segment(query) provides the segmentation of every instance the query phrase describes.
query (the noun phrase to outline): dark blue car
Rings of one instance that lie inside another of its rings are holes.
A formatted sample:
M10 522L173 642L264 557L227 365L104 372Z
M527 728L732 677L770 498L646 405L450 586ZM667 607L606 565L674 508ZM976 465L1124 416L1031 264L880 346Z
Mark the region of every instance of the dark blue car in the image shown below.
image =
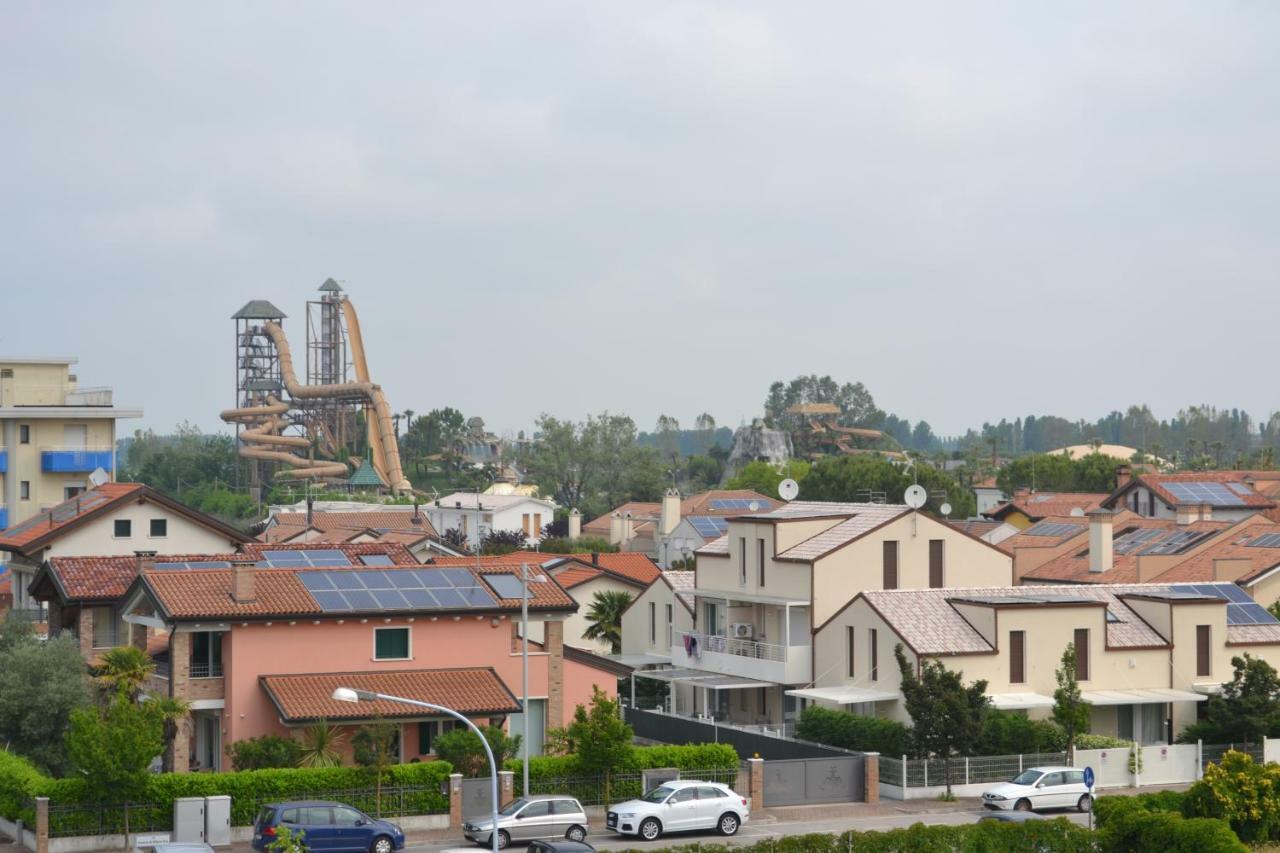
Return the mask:
M306 847L313 851L359 851L363 853L392 853L403 849L405 841L404 833L399 826L389 821L373 818L354 808L337 802L307 801L270 804L263 807L255 822L252 846L254 850L262 851L277 838L279 826L286 826L296 834L301 833Z

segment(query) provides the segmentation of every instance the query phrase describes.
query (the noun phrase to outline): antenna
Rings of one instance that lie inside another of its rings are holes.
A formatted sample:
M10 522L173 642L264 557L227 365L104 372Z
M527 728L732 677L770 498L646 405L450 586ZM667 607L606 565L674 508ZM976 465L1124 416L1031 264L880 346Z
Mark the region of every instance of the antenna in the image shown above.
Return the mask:
M795 499L798 494L799 488L798 484L794 479L788 478L783 480L779 483L778 490L779 497L784 501L789 502Z
M1071 509L1070 514L1073 517L1081 517L1085 516L1085 510L1081 507L1076 506Z
M97 467L88 477L89 482L95 487L100 486L110 481L110 475L101 467Z
M924 505L928 498L927 490L917 484L914 484L905 490L904 497L904 501L910 508L917 509Z
M948 518L952 510L952 506L948 503L943 503L940 508L941 513Z

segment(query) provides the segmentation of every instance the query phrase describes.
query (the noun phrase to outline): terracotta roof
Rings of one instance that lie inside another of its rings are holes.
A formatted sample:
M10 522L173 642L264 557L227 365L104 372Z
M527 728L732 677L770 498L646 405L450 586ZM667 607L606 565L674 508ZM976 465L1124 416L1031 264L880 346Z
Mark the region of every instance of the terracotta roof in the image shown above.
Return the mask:
M752 490L709 490L681 499L680 514L681 519L691 516L728 516L742 514L743 508L712 508L710 502L722 500L741 500L756 501L764 512L782 506L782 501L766 496ZM660 517L661 503L639 502L628 502L584 524L583 531L607 537L610 528L611 518L614 513L626 514L630 511L637 532L647 528Z
M98 486L4 530L0 537L0 550L29 554L39 550L65 533L87 521L104 515L131 501L146 501L160 505L200 525L218 532L234 542L247 542L250 537L214 518L191 508L141 483L119 483L111 482Z
M396 542L336 543L311 542L293 543L265 543L264 542L246 542L242 549L244 554L255 557L274 551L315 550L340 550L354 566L359 563L358 557L362 555L385 555L391 558L396 565L418 566L419 562L403 544Z
M589 531L596 535L608 536L612 514L617 513L624 515L630 511L634 521L642 518L649 519L658 517L661 507L661 503L637 502L628 502L584 524L583 529L584 533Z
M505 714L519 712L519 704L512 692L492 668L417 670L278 675L259 676L259 682L285 722L301 722L319 720L337 721L381 717L390 719L431 716L432 712L396 702L378 700L355 703L336 701L331 696L336 688L345 687L403 697L445 706L466 714Z
M438 535L424 511L420 511L416 517L410 508L402 511L382 510L365 512L313 511L311 526L321 531L339 530L350 531L372 528L379 531L412 531L434 536ZM278 541L305 529L307 516L305 512L276 513L273 524L262 535L266 541ZM280 528L294 528L290 534L272 533Z
M907 506L882 504L860 504L857 512L824 531L791 547L777 556L781 560L810 560L817 559L858 538L886 523L912 512Z
M1003 522L993 521L967 520L948 520L948 524L973 536L981 538L1002 526Z
M1234 526L1230 521L1199 521L1180 526L1172 519L1131 517L1128 521L1113 523L1113 543L1134 531L1154 529L1164 531L1162 536L1146 541L1126 554L1113 553L1112 568L1105 572L1090 572L1087 538L1082 541L1081 547L1048 561L1023 575L1023 581L1049 581L1097 584L1138 583L1138 558L1142 552L1182 532L1213 533ZM1204 542L1202 538L1183 545L1188 549Z
M565 556L522 550L499 555L483 555L479 558L482 563L490 565L500 563L518 566L525 562L532 566L542 564ZM460 566L475 565L477 561L476 556L433 556L428 561L429 565L452 566Z
M1230 490L1233 502L1226 504L1209 504L1226 509L1244 507L1260 509L1275 508L1276 502L1247 485L1244 480L1252 472L1240 471L1205 471L1207 472L1151 473L1136 474L1130 482L1119 488L1105 499L1107 506L1114 506L1128 492L1140 484L1147 487L1168 506L1176 506L1188 502L1171 493L1165 486L1171 483L1203 483L1234 484Z
M600 577L606 573L598 569L574 564L572 567L559 572L555 577L562 586L569 589Z
M701 554L719 556L725 556L729 554L729 538L727 534L705 544L696 550L694 554Z
M1077 536L1087 535L1089 522L1087 517L1065 515L1067 516L1047 516L1037 521L1029 527L1005 539L1001 544L1002 549L1011 551L1021 548L1055 547ZM1113 519L1113 524L1117 530L1122 523L1118 514ZM1136 521L1142 517L1129 513L1127 517ZM1051 530L1054 535L1042 535ZM1060 525L1064 527L1054 528L1049 525ZM1004 522L989 522L997 525Z
M1264 547L1247 544L1265 536L1275 536L1275 541L1280 542L1280 523L1259 523L1250 525L1239 531L1233 531L1205 549L1179 563L1157 577L1159 582L1207 582L1216 580L1215 560L1232 559L1248 559L1253 567L1240 577L1239 581L1248 581L1280 564L1280 546Z
M653 560L645 554L636 552L619 552L615 553L599 553L598 558L598 565L612 573L623 576L647 585L657 578L661 570ZM591 562L591 554L578 554L577 559Z
M589 651L567 644L563 646L563 655L566 663L576 663L609 673L619 678L630 675L634 668Z
M1017 510L1034 521L1050 516L1070 516L1073 509L1091 510L1100 506L1109 496L1104 493L1040 492L1016 495L1010 500L982 514L989 518L1000 519Z

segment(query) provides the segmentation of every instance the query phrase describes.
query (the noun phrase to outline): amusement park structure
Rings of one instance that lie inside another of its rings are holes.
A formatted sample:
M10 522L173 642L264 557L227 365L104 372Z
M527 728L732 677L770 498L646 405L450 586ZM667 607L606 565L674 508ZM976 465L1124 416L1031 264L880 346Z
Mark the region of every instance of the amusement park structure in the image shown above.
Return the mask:
M267 300L251 300L232 317L236 325L236 407L221 412L222 420L236 424L239 454L252 462L251 485L256 490L274 480L322 480L347 482L348 477L366 458L382 485L399 495L413 488L403 473L392 411L380 386L370 381L358 317L351 301L332 278L319 287L320 298L306 303L306 382L301 382L295 372L292 351L282 325L286 315Z

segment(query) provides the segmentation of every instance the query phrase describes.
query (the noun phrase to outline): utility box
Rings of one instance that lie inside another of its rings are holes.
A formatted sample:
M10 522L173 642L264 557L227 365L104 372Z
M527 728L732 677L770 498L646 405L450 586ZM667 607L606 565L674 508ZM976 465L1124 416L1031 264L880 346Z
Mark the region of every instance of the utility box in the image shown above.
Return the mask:
M210 796L205 799L205 843L211 846L229 846L231 842L231 796Z
M189 843L205 841L206 807L204 798L198 797L176 798L174 804L174 815L172 841L176 843Z

